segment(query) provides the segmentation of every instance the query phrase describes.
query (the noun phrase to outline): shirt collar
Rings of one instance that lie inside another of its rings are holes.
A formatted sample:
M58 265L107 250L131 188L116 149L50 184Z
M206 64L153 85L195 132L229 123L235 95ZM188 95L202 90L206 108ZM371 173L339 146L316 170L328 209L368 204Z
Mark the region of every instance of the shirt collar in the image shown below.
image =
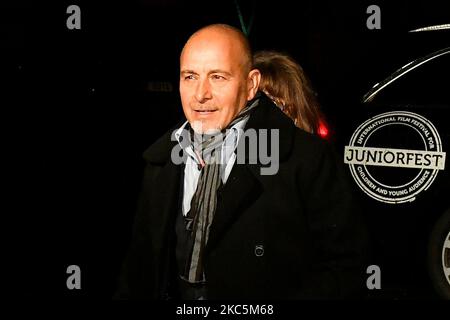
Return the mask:
M235 124L227 130L231 130L230 134L226 137L224 143L222 147L223 148L227 149L226 155L231 151L235 150L238 142L244 130L244 128L250 116L247 116ZM182 126L175 131L174 135L181 148L190 156L196 161L197 161L192 145L186 143L185 139L187 134L189 134L187 129L188 121L185 121Z

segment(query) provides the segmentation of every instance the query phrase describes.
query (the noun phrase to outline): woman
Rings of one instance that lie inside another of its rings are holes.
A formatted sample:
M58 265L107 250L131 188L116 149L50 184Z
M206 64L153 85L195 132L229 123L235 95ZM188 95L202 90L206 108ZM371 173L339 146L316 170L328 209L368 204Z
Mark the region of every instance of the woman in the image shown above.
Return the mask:
M261 74L261 80L259 88L262 91L287 115L293 120L296 126L308 132L324 136L324 127L319 105L314 92L302 68L294 59L287 55L279 52L271 51L259 51L254 54L254 67L260 70Z

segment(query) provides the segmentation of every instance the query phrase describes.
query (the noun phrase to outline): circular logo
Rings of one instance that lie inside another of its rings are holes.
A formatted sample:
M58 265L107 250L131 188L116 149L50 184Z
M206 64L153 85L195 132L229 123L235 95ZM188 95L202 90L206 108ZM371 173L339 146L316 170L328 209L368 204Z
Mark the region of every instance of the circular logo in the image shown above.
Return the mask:
M414 201L419 193L427 189L432 184L440 170L444 170L446 153L442 151L442 145L440 137L434 125L424 117L415 113L403 111L394 111L378 115L362 123L353 134L350 140L349 145L345 147L344 162L349 165L350 171L358 186L368 195L374 199L382 202L394 204Z

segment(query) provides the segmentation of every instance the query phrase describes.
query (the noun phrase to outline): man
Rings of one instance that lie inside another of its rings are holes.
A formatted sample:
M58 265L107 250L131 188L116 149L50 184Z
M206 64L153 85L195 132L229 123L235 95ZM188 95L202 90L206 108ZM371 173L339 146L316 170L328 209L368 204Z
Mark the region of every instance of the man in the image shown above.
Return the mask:
M183 48L180 59L180 92L183 109L187 122L164 135L143 154L147 162L131 246L122 272L117 298L183 299L247 299L270 298L286 299L343 297L358 291L364 283L360 277L363 271L362 259L365 242L365 232L353 207L353 199L333 152L327 143L295 127L291 120L265 96L257 92L261 74L252 67L252 56L247 40L239 30L226 25L212 25L201 29L192 35ZM265 174L262 156L249 150L240 151L245 144L245 133L252 131L257 133L269 131L271 138L267 140L267 135L257 135L259 148L265 144L272 153L276 168ZM181 152L183 162L175 157Z

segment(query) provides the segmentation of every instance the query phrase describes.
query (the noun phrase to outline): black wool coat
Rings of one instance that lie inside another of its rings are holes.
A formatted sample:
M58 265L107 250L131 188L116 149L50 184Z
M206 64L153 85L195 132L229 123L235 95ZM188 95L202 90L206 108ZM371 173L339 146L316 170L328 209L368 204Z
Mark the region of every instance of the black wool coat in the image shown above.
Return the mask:
M251 162L247 154L247 164L235 163L226 183L218 193L218 203L205 253L205 270L209 299L298 299L337 298L355 296L363 292L367 237L366 229L343 170L342 162L328 142L296 128L291 120L264 95L248 121L245 129L279 129L279 171L274 175L260 175L263 164ZM171 140L172 130L162 137L144 152L146 166L130 248L121 272L116 298L134 298L167 299L174 284L174 257L175 217L180 213L179 202L182 165L176 165L171 160L172 149L178 147L177 142Z

